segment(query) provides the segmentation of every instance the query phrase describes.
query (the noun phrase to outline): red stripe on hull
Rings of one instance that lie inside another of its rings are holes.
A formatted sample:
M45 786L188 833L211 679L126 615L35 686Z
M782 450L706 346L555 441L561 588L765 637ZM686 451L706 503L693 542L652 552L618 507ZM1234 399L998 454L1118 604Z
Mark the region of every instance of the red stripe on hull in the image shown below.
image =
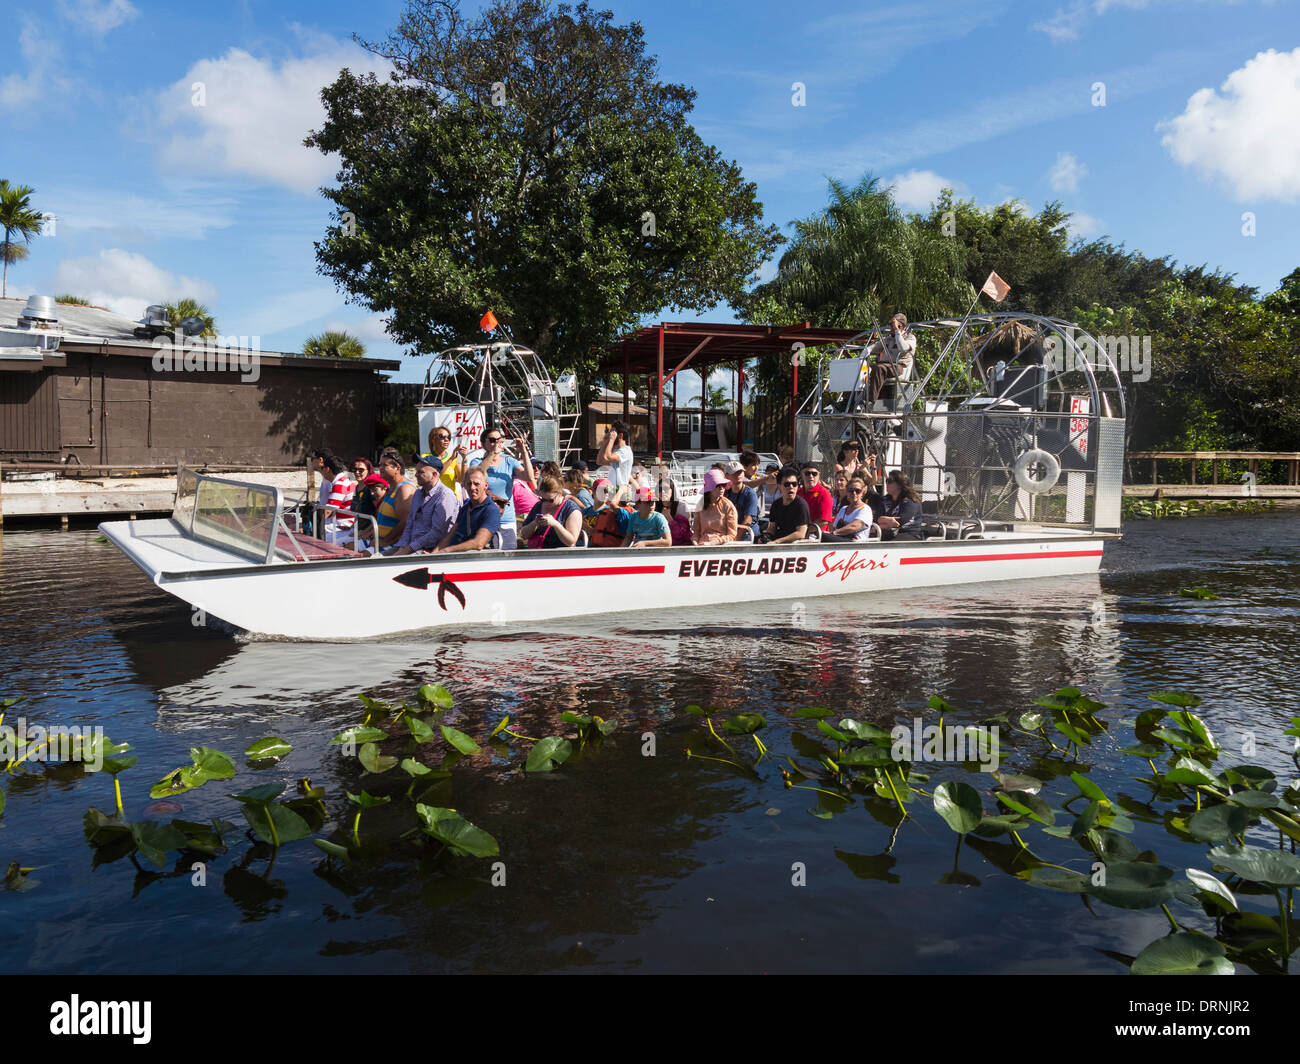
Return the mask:
M641 566L554 569L534 572L524 571L504 571L458 574L451 572L444 574L447 578L458 584L468 582L500 580L531 579L562 577L656 574L662 574L666 571L664 566L645 565Z
M904 557L899 560L901 565L919 564L1016 560L1038 560L1081 557L1099 557L1103 555L1102 549L1094 551L1028 552L949 557L944 556L928 557Z

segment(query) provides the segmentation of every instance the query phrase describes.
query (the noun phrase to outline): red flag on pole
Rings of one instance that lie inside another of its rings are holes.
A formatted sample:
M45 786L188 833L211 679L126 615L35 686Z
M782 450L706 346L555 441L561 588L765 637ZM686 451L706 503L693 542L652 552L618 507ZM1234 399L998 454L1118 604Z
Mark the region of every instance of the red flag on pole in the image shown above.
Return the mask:
M1010 292L1010 286L995 272L991 272L980 291L988 296L996 302L1002 302Z
M490 310L485 313L480 322L481 329L486 332L491 333L498 327L498 322L493 312Z

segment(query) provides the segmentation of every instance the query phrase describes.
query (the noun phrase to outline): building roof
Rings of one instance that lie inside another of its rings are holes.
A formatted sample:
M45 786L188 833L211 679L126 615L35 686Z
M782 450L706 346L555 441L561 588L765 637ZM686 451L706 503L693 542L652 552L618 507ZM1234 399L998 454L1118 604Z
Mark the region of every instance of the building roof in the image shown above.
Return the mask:
M659 343L662 333L665 379L691 364L696 369L722 363L735 363L773 354L791 355L797 342L806 347L843 344L859 334L858 330L815 328L806 322L782 326L764 326L733 323L663 323L645 327L610 344L600 366L603 371L657 374Z
M80 350L83 345L110 345L114 353L152 355L156 348L153 341L137 339L133 333L139 322L100 307L58 303L56 307L64 335L59 349ZM283 364L299 364L316 368L364 368L368 370L398 370L402 364L397 360L372 358L346 359L289 352L261 351L262 356L269 356ZM0 328L14 328L27 303L27 297L0 299Z

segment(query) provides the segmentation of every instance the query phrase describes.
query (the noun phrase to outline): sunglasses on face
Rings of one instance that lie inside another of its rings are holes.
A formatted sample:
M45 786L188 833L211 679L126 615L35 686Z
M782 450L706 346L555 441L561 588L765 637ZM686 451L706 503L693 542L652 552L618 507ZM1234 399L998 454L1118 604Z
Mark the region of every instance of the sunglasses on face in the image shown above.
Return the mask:
M798 481L786 481L782 483L782 487L787 488L798 488Z
M858 494L862 493L863 489L858 487L850 487L847 492L854 494Z

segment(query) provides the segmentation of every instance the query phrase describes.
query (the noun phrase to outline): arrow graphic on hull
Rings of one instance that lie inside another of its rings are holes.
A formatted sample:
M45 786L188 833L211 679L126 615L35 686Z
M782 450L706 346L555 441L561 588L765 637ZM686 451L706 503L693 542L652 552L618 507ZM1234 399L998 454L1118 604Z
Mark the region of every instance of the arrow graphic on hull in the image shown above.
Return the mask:
M438 601L441 608L447 611L446 596L449 592L465 609L466 603L465 595L453 582L451 578L439 573L433 573L427 568L418 568L406 571L394 577L394 581L405 586L420 590L426 590L435 583L438 587Z

